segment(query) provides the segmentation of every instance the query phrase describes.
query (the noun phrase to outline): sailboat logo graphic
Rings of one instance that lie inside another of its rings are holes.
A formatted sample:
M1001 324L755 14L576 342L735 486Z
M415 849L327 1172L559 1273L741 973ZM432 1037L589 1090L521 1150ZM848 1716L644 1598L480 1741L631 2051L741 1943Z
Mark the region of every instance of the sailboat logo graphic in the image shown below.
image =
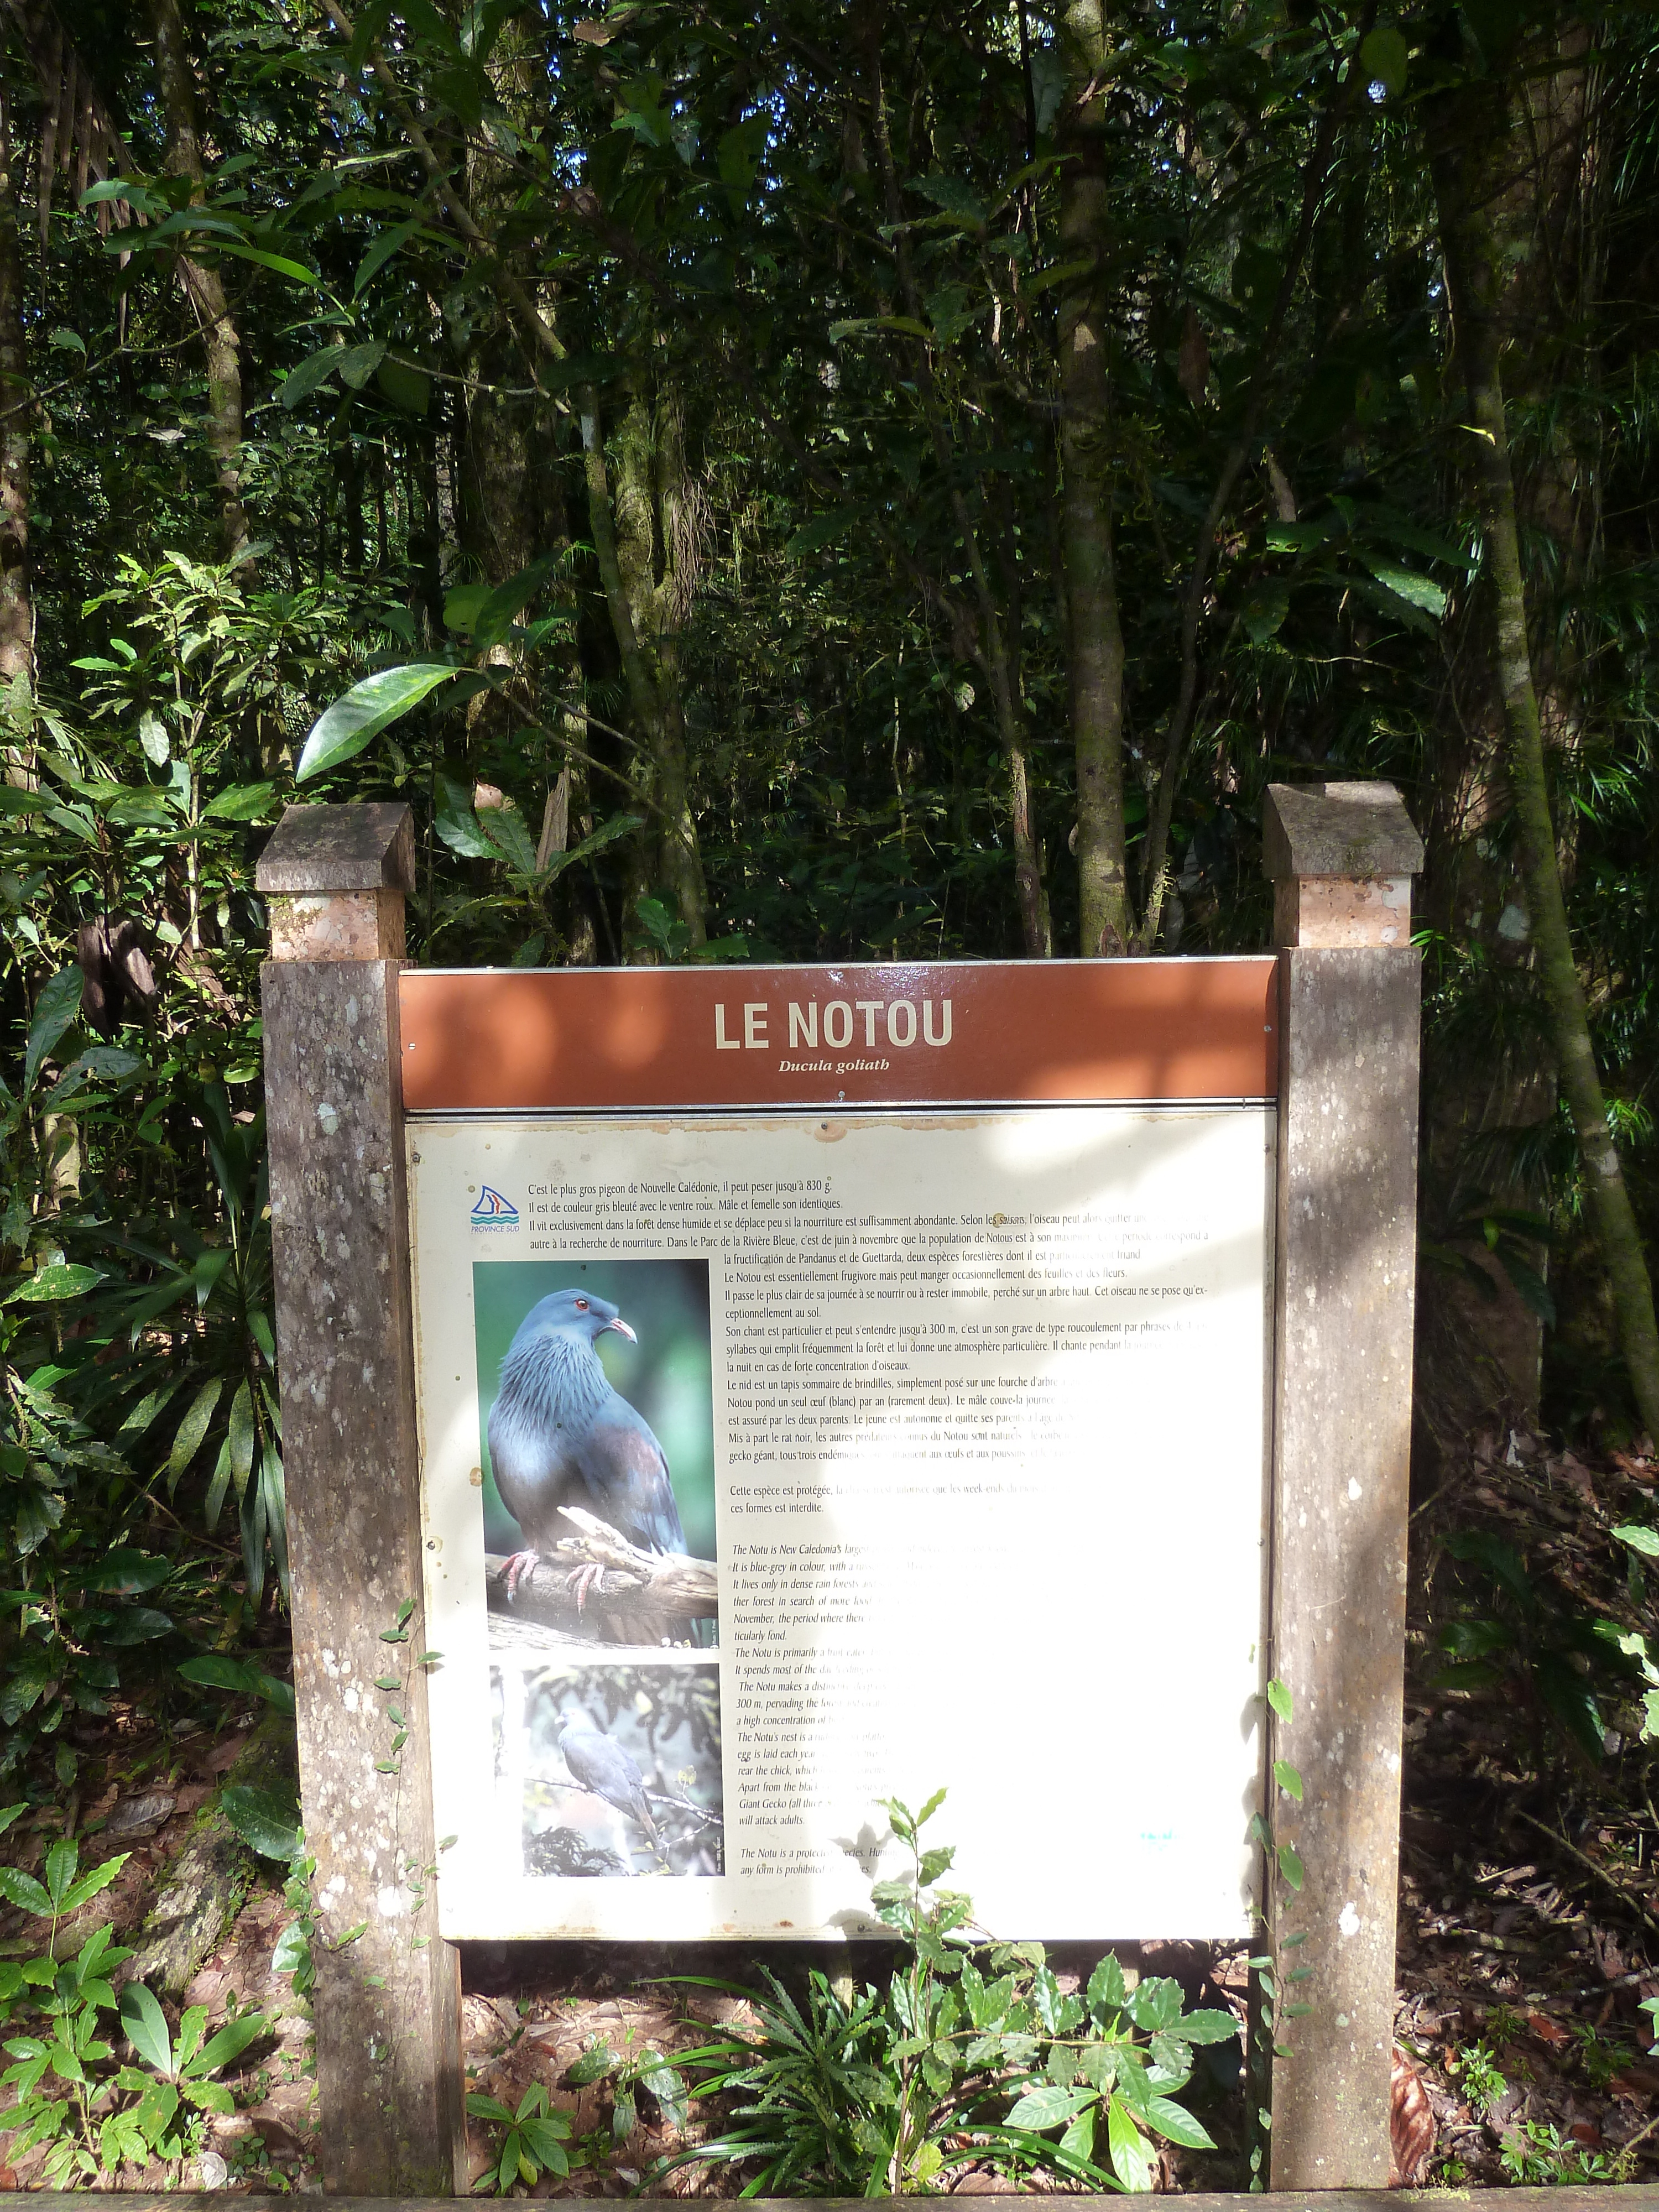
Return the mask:
M519 1210L507 1197L486 1183L481 1187L470 1218L473 1225L481 1228L505 1228L516 1226L519 1221Z

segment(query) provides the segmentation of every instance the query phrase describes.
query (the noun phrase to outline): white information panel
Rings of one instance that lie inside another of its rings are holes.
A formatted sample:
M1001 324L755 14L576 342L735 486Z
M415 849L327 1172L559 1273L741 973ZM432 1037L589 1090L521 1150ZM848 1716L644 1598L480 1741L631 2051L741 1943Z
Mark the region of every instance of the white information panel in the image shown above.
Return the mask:
M985 1928L1007 1938L1218 1937L1247 1933L1263 1660L1273 1109L1253 1106L419 1121L409 1130L434 1765L446 1938L817 1936L865 1933L887 1828L879 1800L950 1792L934 1826ZM554 1564L570 1505L591 1511L638 1544L716 1563L717 1613L639 1627L588 1601L560 1629L532 1618L522 1578Z

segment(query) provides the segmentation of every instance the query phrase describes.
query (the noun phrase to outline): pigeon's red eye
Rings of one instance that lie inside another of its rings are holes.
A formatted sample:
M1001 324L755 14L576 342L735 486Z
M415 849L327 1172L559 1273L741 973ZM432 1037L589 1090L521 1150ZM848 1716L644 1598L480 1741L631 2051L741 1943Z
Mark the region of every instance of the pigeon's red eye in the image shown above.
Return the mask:
M574 1303L577 1310L585 1311L589 1310L589 1302L584 1298L578 1298Z

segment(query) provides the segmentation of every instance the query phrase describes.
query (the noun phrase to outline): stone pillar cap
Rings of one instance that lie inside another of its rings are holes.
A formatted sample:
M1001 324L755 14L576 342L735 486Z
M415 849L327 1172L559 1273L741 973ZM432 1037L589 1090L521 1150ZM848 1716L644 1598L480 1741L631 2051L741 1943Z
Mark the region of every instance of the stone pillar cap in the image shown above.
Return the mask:
M1422 871L1425 848L1395 786L1383 781L1322 781L1295 786L1269 784L1263 818L1263 872L1273 881L1319 876L1364 879L1415 876Z
M260 856L255 882L260 893L288 896L321 896L386 889L410 893L415 888L412 812L405 803L290 805Z

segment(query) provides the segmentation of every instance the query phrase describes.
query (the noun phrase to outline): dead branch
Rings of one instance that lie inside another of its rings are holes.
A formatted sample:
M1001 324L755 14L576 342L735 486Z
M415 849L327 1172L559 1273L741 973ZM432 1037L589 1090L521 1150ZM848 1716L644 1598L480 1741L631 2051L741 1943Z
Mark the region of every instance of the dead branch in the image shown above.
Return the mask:
M583 1616L600 1612L625 1620L647 1616L690 1620L719 1615L718 1577L713 1563L684 1555L651 1553L634 1546L597 1516L579 1508L562 1508L561 1512L580 1533L559 1540L556 1559L543 1558L518 1580L516 1599L509 1599L506 1586L507 1559L492 1554L486 1557L487 1592L490 1609L539 1620L565 1630L585 1625ZM579 1613L576 1582L582 1570L590 1571Z

